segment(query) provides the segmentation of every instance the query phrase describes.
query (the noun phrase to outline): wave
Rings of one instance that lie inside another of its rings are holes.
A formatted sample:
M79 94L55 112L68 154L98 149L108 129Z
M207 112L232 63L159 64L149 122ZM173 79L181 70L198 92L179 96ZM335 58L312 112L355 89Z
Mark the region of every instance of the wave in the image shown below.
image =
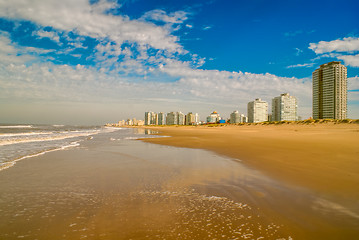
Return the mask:
M94 135L100 133L100 131L96 130L98 131L88 131L84 132L78 131L65 132L55 133L43 133L43 135L50 135L45 137L24 138L16 138L4 139L0 139L0 146L15 144L24 143L34 142L51 141L61 140L71 138L89 136ZM18 135L19 136L26 136L26 133ZM34 134L31 136L37 136L35 135L41 136L38 134Z
M54 133L52 132L30 132L26 133L17 133L5 134L1 134L0 132L0 137L12 137L27 136L42 135L46 135Z
M34 157L38 156L43 155L46 153L62 150L64 150L68 148L79 146L82 140L78 140L80 141L71 142L70 144L56 148L42 151L40 152L24 156L21 157L16 159L9 162L4 162L0 163L0 171L3 170L7 169L15 165L16 163L17 162L25 159Z
M7 126L0 126L0 128L33 128L33 126L31 125L11 125Z

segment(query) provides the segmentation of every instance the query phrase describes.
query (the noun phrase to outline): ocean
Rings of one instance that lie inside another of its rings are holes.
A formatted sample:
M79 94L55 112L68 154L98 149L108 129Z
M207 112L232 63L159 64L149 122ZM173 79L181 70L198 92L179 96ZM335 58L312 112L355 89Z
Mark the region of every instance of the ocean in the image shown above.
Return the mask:
M14 165L18 161L46 153L46 152L60 150L72 147L78 146L80 142L87 138L91 138L91 136L101 133L116 131L119 129L109 128L101 126L78 126L56 125L36 125L30 124L14 125L2 124L0 127L0 170L8 168Z

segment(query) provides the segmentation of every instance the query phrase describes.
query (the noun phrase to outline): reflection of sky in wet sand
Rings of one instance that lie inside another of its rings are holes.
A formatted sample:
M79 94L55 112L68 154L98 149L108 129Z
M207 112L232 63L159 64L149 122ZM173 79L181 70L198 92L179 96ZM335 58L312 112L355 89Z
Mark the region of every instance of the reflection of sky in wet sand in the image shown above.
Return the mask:
M318 199L302 190L288 187L263 176L258 172L244 167L240 162L200 150L175 148L144 143L139 141L129 141L124 139L138 136L129 130L94 136L92 140L84 141L78 149L50 153L38 158L24 161L0 176L0 215L0 239L164 239L273 239L282 238L287 239L298 232L315 231L318 227L327 230L339 221L325 218L331 214L318 207ZM289 225L297 225L299 229L293 229Z

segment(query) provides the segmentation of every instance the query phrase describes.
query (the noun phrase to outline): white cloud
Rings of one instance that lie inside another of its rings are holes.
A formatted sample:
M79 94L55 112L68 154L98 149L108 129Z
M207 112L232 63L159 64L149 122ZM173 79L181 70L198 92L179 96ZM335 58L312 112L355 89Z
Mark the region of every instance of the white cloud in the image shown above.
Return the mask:
M287 66L286 68L291 68L306 67L311 67L315 64L313 63L305 63L303 64L299 64Z
M359 88L359 78L357 75L356 77L348 78L348 90L358 90Z
M318 43L310 43L309 49L313 50L316 54L320 54L334 52L354 52L359 51L359 38L347 37L349 38L343 38L342 40L340 39L327 42L325 41L321 41Z
M11 41L8 34L0 31L0 64L8 63L12 63L16 64L17 63L23 63L34 60L33 56L27 54L29 49L30 50L34 51L33 49L23 48L18 48L18 46L14 45Z
M41 38L49 38L49 39L54 41L58 43L60 43L60 38L57 32L52 31L48 31L40 30L38 31L33 33L33 35L37 36Z
M130 71L138 74L131 78L124 74L118 74L118 70L110 72L99 69L79 65L75 68L65 65L57 65L50 63L35 63L28 65L25 59L17 56L19 46L13 45L7 38L1 38L0 45L19 60L14 62L5 58L0 66L0 97L2 101L24 99L28 102L39 101L48 102L55 101L59 103L64 102L82 102L86 103L101 102L118 102L130 104L134 101L140 103L144 106L150 106L152 99L165 98L177 103L177 107L188 105L194 108L202 106L203 115L215 108L229 112L239 108L245 113L246 103L259 96L268 101L275 96L288 91L299 98L303 116L309 116L311 103L311 82L293 78L283 78L268 74L258 74L210 70L194 69L191 62L183 62L163 56L148 59L154 63L150 69L138 59L131 59L131 52L124 49L120 50L116 46L109 44L97 47L107 48L100 51L115 55L123 54L129 58L116 66L123 71ZM161 82L141 81L137 76L160 77L166 76L180 80L173 82ZM193 101L197 104L187 104ZM163 111L168 110L164 107Z
M337 56L337 58L343 60L345 65L348 65L354 67L359 67L359 54L355 55L341 55Z
M141 19L148 20L152 20L175 24L176 23L178 24L183 22L188 19L187 14L188 16L188 13L183 11L178 11L168 14L164 11L159 9L157 9L145 13L141 18Z
M131 20L127 17L121 16L108 15L103 13L107 7L112 7L112 5L106 5L106 1L100 1L98 4L90 5L88 0L65 0L61 1L53 0L35 0L31 1L21 0L13 0L11 1L0 1L0 16L6 18L17 20L22 19L31 21L43 26L52 26L54 29L67 32L72 31L76 32L80 35L92 37L98 39L108 38L120 45L126 41L135 42L141 45L148 45L156 49L161 49L173 52L182 52L182 46L177 43L178 39L169 33L168 29L146 22L135 20ZM180 17L176 15L172 17L175 21L180 21Z
M345 65L353 67L359 67L359 54L354 54L355 52L359 52L359 38L349 37L347 38L339 39L327 42L321 41L318 43L310 43L309 48L315 52L319 56L312 60L316 60L325 57L336 58L340 60L343 60Z

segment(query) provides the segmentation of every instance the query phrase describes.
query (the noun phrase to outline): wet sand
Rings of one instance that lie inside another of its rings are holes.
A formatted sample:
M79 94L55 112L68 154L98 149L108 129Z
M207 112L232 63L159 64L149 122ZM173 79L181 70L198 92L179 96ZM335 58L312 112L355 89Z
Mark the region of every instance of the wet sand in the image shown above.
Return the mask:
M347 197L359 200L359 124L320 124L308 125L291 124L287 125L255 125L212 127L201 126L197 127L166 127L154 128L160 131L160 135L172 136L168 138L148 139L143 141L180 147L205 149L243 161L247 165L263 171L266 174L281 181L292 183L325 194L329 194L339 198Z
M116 132L96 135L93 139L82 142L79 147L50 153L18 162L15 166L0 172L0 239L126 239L317 239L356 239L359 235L359 219L357 209L348 207L359 199L348 198L346 204L336 202L328 195L323 195L309 189L295 186L269 177L236 158L217 155L212 152L197 149L177 148L131 140L143 136L131 134L133 130L127 129ZM172 138L153 139L145 141L162 141L170 143Z
M235 126L231 125L215 127L202 126L194 127L158 127L153 129L160 131L160 135L170 136L169 138L149 139L143 140L147 142L180 147L204 149L239 160L247 166L260 171L264 175L289 186L292 190L293 195L297 194L302 197L317 198L313 203L307 202L308 206L292 213L293 219L301 216L309 222L313 219L312 228L308 228L291 220L273 205L261 205L260 208L264 211L271 209L273 218L278 217L283 221L288 220L286 225L294 230L305 239L313 238L313 234L319 234L313 239L354 239L358 238L359 217L359 149L358 145L359 139L359 124L338 124L328 123L305 125L293 124L285 125L251 125ZM310 208L315 209L321 209L327 212L326 218L334 220L331 227L320 225L326 220L320 220L319 213L309 211ZM284 200L281 204L283 209L289 208L294 202ZM347 225L340 225L338 221L346 221ZM302 193L299 189L308 191ZM350 235L344 237L345 232Z

